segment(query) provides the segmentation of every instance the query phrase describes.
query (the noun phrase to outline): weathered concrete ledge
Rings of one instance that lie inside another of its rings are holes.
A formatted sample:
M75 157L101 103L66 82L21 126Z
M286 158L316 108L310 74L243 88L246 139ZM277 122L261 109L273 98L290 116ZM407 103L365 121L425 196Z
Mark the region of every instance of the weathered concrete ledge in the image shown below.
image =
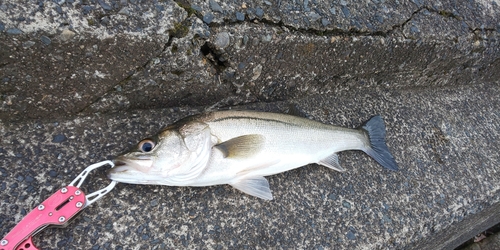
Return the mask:
M120 185L107 197L91 207L67 228L43 231L34 241L44 249L210 248L254 248L423 249L452 248L499 221L499 128L500 8L497 1L470 1L461 5L451 1L408 1L404 3L339 1L234 1L230 3L210 1L57 1L26 4L11 0L0 4L0 166L0 232L3 236L32 208L62 185L70 182L86 165L115 156L162 127L188 114L221 108L242 108L284 112L293 104L312 119L354 128L375 113L385 117L388 129L388 143L401 167L399 172L386 172L361 152L341 153L341 163L348 171L340 174L315 165L269 177L275 200L268 202L249 197L227 186L196 188ZM107 181L103 176L94 176L98 183L90 185L89 192Z

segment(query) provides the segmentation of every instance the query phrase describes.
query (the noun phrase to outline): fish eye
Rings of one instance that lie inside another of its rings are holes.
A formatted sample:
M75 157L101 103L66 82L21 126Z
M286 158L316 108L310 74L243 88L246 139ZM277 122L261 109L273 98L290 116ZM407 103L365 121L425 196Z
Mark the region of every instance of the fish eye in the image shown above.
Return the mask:
M138 148L143 152L150 152L155 147L155 143L151 140L150 139L147 139L143 140L139 143Z

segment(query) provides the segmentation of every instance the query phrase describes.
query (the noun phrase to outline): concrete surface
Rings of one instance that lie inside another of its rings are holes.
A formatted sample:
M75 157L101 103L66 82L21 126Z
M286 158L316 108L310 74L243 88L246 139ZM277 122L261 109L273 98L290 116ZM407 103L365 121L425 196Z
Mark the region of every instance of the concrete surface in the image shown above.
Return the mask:
M225 186L198 188L120 185L109 195L88 209L65 229L48 229L37 236L34 242L44 249L84 249L251 248L423 249L454 248L499 221L499 128L500 8L497 1L364 1L215 1L152 1L122 0L25 2L9 1L0 2L0 212L0 232L3 236L30 210L56 190L69 182L87 165L113 157L168 124L186 115L203 111L231 107L284 112L293 104L309 117L323 122L354 127L375 114L381 114L387 122L389 144L402 170L398 172L387 172L359 151L341 153L341 163L348 171L340 174L315 165L269 177L275 200L268 202L253 198ZM90 192L106 183L102 172L94 177L98 183L89 187Z

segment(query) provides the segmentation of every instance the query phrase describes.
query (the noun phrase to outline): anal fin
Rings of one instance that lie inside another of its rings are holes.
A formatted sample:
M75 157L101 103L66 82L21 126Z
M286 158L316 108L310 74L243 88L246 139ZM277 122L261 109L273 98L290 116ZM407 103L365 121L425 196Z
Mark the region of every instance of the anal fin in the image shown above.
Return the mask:
M326 158L319 161L318 164L322 165L337 171L341 172L345 172L346 170L342 167L340 166L338 156L336 153L333 153Z
M253 176L251 177L243 178L234 183L229 184L239 190L250 195L255 196L262 199L268 200L272 200L273 198L267 179L261 176Z

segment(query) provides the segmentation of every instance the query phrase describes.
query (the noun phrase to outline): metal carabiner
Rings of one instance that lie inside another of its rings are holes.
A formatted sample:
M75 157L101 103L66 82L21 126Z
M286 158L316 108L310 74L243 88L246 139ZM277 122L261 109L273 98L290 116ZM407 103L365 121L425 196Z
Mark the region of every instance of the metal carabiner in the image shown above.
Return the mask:
M113 181L106 187L87 195L83 192L80 188L90 171L108 164L114 167L113 161L103 161L89 166L83 171L67 186L62 188L41 203L21 220L0 242L0 250L23 249L37 249L31 240L33 236L48 226L54 225L57 226L63 226L67 223L83 209L95 202L113 189L118 182Z
M95 169L103 166L107 164L111 165L111 167L114 167L114 163L111 161L107 160L102 162L96 163L89 166L76 177L68 186L74 186L78 188L82 185L85 180L90 172L91 171ZM96 201L100 199L114 188L117 183L117 181L111 181L111 183L106 187L90 194L85 197L85 205L82 207L84 208L90 205ZM76 181L77 182L79 183L75 186Z

